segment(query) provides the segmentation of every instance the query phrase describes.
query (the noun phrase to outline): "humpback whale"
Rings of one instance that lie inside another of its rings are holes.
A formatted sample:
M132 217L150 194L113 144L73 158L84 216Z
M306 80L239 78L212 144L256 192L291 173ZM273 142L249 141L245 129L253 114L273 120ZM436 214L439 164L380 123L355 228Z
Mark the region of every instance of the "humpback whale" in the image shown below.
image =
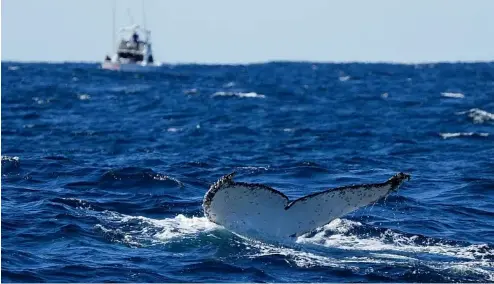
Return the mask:
M246 237L275 239L297 237L329 223L333 220L379 200L385 197L392 192L397 190L404 181L410 179L410 175L401 172L396 174L383 183L344 186L330 189L310 194L292 201L283 193L266 185L253 183L235 182L233 179L235 172L222 177L210 187L203 199L203 209L206 217L212 222L222 226L233 232Z

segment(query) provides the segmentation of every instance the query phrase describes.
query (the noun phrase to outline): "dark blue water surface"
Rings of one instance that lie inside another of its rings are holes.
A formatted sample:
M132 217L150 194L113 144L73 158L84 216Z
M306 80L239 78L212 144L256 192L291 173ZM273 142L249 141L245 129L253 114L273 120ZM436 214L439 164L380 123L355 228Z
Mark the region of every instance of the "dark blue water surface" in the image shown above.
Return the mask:
M188 65L164 66L157 73L141 74L104 71L95 64L28 64L3 62L2 67L2 139L2 218L2 281L7 282L181 282L220 281L237 282L338 281L473 282L494 281L494 63L413 65L278 63L230 66L222 65ZM299 238L293 247L246 240L208 222L201 211L202 199L208 187L220 177L234 170L238 172L236 180L263 183L283 191L292 198L339 185L382 182L400 170L413 176L398 192L372 206L366 207Z

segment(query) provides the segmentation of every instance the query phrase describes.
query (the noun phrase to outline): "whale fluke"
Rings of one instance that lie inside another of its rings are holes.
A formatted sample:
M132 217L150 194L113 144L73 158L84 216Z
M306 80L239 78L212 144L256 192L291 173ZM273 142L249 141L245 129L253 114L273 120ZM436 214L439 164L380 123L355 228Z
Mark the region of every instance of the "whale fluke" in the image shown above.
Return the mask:
M224 176L212 185L204 197L203 206L205 216L211 221L241 235L254 237L269 238L281 238L299 236L326 224L357 209L375 202L385 197L392 192L397 190L404 181L410 179L410 175L403 173L397 173L385 182L381 183L344 186L330 189L320 192L313 193L292 201L283 193L266 185L253 183L236 182L233 180L235 172Z

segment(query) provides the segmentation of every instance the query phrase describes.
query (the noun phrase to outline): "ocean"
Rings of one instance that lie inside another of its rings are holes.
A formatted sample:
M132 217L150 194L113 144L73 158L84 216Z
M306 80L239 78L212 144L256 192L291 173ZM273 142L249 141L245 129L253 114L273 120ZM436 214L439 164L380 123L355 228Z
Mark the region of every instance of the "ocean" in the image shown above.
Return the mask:
M494 63L391 64L283 62L240 65L165 65L156 73L124 73L101 70L97 64L69 63L62 64L2 62L1 128L2 182L1 193L1 282L494 282ZM202 210L202 199L211 184L232 171L237 171L236 181L263 183L283 192L292 198L342 185L383 182L399 171L411 174L411 180L386 199L356 211L298 238L293 246L246 239L206 220Z

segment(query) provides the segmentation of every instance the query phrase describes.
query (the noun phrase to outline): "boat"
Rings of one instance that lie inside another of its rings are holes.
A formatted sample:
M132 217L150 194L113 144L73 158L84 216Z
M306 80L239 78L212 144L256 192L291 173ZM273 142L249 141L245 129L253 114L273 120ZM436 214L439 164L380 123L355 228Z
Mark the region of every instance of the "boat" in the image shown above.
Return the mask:
M151 31L141 27L140 25L133 24L130 26L121 28L119 31L119 41L117 49L113 48L115 53L111 56L107 55L101 65L102 69L118 71L148 72L157 70L161 63L155 62L152 51L151 36ZM113 16L113 30L115 29L115 9L114 7ZM113 33L113 42L116 43L114 39L115 34L114 30Z

